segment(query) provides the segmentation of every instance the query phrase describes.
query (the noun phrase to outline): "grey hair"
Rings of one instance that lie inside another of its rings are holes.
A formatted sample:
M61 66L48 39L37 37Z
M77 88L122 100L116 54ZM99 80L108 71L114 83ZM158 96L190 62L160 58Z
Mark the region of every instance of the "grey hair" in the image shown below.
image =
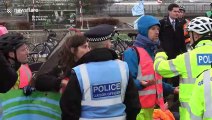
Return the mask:
M108 45L110 40L104 40L106 41L96 42L89 42L89 47L90 45L91 49L102 48L106 48L107 47L107 43Z

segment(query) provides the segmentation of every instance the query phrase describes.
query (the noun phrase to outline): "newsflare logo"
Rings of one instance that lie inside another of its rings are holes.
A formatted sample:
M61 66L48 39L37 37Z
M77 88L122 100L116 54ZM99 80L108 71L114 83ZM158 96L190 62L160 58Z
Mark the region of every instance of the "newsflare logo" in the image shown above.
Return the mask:
M7 9L7 13L12 13L12 10L11 9Z
M20 9L21 8L16 8L14 9L7 9L7 13L13 13L11 12L17 13L21 13L34 12L38 12L38 9L32 8Z

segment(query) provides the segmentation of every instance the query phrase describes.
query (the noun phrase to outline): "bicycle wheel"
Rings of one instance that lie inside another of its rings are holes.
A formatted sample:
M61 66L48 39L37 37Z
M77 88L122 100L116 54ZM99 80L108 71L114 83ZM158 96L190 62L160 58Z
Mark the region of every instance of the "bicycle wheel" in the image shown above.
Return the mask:
M34 47L33 52L37 52L39 54L39 58L46 58L51 51L47 44L48 43L41 43L39 44L38 44Z
M35 45L31 43L27 43L28 48L30 52L32 52L35 46Z

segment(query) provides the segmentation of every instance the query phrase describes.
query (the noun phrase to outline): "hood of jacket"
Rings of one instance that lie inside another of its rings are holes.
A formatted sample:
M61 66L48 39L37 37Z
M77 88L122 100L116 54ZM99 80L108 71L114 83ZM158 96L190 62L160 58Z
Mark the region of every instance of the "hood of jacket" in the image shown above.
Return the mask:
M158 19L152 16L148 15L145 15L141 17L138 21L138 30L139 34L144 35L142 36L148 37L148 32L151 27L155 25L158 25L160 28L160 23Z
M155 42L151 41L150 39L146 37L141 35L142 34L138 34L136 38L136 40L133 45L133 46L140 47L141 47L147 50L150 55L151 53L151 57L153 53L154 54L156 50L157 50L160 43L159 40Z

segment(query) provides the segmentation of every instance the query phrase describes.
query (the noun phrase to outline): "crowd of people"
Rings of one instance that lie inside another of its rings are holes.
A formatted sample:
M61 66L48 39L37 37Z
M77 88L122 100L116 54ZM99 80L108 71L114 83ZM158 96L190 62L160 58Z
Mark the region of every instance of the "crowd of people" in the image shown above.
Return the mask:
M111 40L116 28L112 25L104 24L98 25L83 33L67 37L65 42L61 48L61 52L58 56L60 59L56 67L49 72L39 75L32 81L32 74L27 64L27 58L29 51L26 44L27 42L21 34L17 33L9 33L4 26L0 26L0 78L0 92L4 93L12 89L23 89L25 95L29 96L34 88L39 91L44 92L57 92L62 95L59 103L62 112L61 119L66 120L147 120L212 120L212 88L211 84L212 76L212 19L208 17L197 17L191 20L185 19L185 7L173 3L168 6L168 15L159 21L155 16L145 15L139 19L137 25L138 33L133 45L124 51L121 61L115 51L111 49L112 44ZM170 108L165 98L171 94L174 94L174 109Z

